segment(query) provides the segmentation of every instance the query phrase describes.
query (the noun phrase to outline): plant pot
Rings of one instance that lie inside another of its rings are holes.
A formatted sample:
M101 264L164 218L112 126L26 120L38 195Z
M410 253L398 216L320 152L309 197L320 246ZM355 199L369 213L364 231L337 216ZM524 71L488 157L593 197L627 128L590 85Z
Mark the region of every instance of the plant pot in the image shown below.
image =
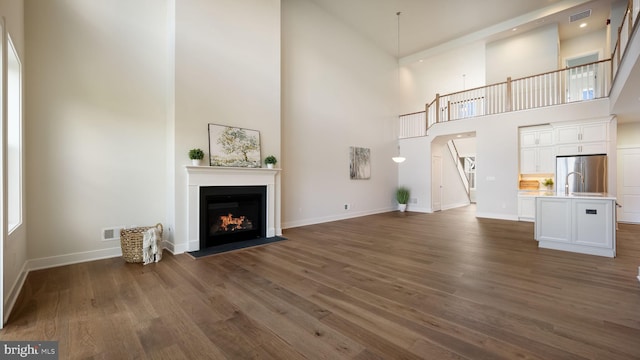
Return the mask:
M407 204L399 204L399 211L401 212L405 212L407 207Z
M273 169L274 168L274 164L268 163L270 164L266 164L268 169Z
M195 166L201 166L202 162L202 159L192 159L191 162L192 160L192 165Z

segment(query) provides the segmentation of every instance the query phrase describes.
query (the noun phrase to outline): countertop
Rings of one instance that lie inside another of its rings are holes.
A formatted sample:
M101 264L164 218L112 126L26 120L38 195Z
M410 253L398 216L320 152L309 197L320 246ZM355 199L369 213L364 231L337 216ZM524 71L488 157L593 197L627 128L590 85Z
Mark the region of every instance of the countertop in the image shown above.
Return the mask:
M557 198L585 199L616 200L616 197L610 194L606 193L594 193L582 192L570 193L569 195L565 195L564 191L560 192L551 191L543 190L521 190L518 192L518 196L544 197Z

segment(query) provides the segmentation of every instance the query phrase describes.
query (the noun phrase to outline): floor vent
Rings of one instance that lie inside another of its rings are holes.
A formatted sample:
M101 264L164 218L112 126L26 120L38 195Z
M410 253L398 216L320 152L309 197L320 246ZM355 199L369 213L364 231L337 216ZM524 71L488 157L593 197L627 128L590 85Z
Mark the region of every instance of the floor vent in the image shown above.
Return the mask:
M570 22L574 22L588 17L591 16L591 9L588 9L588 10L578 13L574 14L570 16Z

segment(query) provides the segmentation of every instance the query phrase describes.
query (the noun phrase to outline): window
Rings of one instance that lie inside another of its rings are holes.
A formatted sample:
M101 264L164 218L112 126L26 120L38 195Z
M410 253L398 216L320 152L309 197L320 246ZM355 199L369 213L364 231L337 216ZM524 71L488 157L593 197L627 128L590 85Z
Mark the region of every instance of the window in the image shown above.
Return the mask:
M461 159L464 165L464 171L466 175L469 182L469 186L470 190L475 190L476 174L476 168L475 157L462 157Z
M8 232L10 233L14 230L22 223L23 203L22 181L23 175L22 152L22 81L21 64L15 48L10 36L8 37L7 70L7 183L8 193L7 197L8 203Z

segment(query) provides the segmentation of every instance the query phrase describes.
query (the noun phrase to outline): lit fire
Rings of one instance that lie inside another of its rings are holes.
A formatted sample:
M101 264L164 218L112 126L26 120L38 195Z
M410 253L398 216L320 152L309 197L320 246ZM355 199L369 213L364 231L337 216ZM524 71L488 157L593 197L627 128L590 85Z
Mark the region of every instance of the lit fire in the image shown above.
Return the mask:
M245 216L235 217L230 213L226 216L220 216L220 220L219 231L233 231L246 229L250 229L252 225L250 221L245 218Z

